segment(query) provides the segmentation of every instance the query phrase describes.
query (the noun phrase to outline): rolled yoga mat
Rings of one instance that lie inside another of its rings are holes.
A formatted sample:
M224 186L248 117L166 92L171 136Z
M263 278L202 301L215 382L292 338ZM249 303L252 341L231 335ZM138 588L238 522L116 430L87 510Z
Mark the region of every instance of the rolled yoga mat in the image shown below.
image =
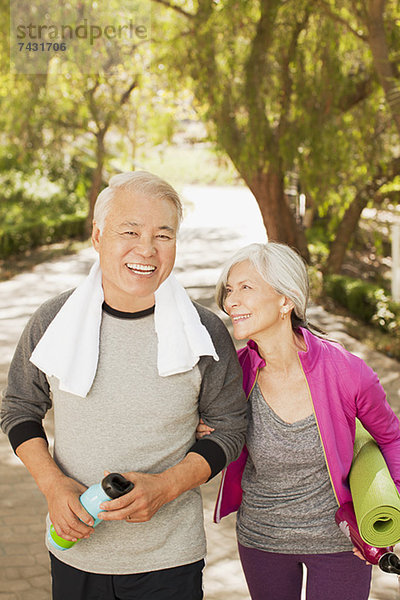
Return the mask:
M400 541L400 496L391 477L384 458L376 442L357 420L353 462L349 477L350 486L357 523L362 539L371 546L378 547L392 546Z

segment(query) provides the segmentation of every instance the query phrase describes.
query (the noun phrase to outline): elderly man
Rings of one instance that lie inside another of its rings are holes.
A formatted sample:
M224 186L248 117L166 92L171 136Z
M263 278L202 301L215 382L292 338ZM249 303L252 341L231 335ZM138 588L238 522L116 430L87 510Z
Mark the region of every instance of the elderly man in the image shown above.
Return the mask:
M20 340L12 362L2 408L2 426L15 451L31 473L47 501L49 513L47 529L51 521L59 537L80 542L64 552L47 543L50 552L54 600L111 600L115 599L194 600L202 598L202 572L206 550L201 498L198 488L238 456L244 442L246 409L240 370L229 334L220 320L207 309L192 303L171 273L176 254L176 237L182 213L179 197L169 184L148 172L117 174L96 201L92 239L99 258L88 277L74 292L68 291L42 305L30 320ZM106 470L123 473L134 485L132 492L103 504L99 517L105 522L93 530L93 520L78 500L85 488L101 480ZM53 404L55 429L54 457L49 453L42 420ZM200 416L215 431L205 439L196 441L194 434Z

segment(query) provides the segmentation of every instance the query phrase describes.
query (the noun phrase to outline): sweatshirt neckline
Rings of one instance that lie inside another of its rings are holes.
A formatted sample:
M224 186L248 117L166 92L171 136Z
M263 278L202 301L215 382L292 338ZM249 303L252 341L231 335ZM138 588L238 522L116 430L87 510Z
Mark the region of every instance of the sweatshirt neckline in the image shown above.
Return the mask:
M149 308L140 311L132 312L128 312L122 311L115 309L109 305L104 301L102 307L103 311L112 316L117 318L124 319L138 319L154 314L155 309L155 305Z

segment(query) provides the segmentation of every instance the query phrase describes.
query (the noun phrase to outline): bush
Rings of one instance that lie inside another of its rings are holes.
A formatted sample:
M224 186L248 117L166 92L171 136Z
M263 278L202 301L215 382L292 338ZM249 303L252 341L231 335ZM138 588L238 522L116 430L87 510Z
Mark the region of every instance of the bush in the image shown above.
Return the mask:
M86 216L81 214L69 214L56 217L35 219L13 226L8 226L0 231L0 258L5 259L12 255L16 255L39 246L74 238L80 238L84 236Z
M400 335L400 304L393 302L387 292L382 288L376 285L364 281L341 275L328 275L324 277L324 292L340 305L344 307L352 314L366 323L376 325L383 331Z
M0 200L0 259L20 254L36 247L66 240L83 237L87 208L87 200L78 189L71 189L72 183L61 179L51 180L37 169L30 173L24 173L14 169L0 174L1 195Z

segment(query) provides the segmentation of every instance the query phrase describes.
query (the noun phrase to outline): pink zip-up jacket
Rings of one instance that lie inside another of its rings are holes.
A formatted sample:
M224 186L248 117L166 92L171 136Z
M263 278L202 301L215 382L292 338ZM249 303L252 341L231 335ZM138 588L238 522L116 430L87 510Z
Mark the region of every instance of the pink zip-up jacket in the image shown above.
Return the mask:
M385 393L376 374L363 360L345 350L340 344L317 337L308 330L300 327L307 349L297 353L308 387L332 486L339 507L351 500L348 477L353 457L353 450L355 435L355 418L359 419L367 431L375 438L385 459L396 486L400 492L400 422L387 402ZM241 481L248 454L245 447L241 456L224 470L213 519L218 522L225 516L239 509L242 497ZM248 398L256 382L259 370L265 366L265 362L259 355L256 342L250 340L246 347L238 351L239 361L243 370L243 388Z

